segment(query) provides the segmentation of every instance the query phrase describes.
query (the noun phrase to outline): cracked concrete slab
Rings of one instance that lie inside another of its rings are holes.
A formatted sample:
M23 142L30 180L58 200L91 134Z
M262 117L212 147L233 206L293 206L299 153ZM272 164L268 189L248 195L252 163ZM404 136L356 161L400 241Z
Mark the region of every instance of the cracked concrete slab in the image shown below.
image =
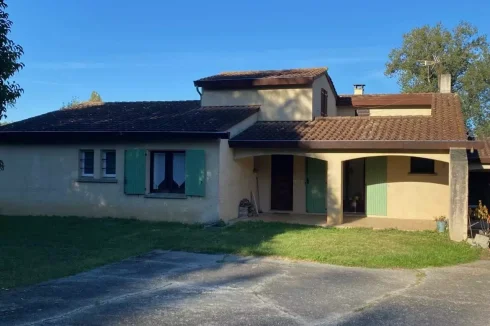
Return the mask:
M479 289L488 289L490 277L490 262L484 261L455 267L426 269L422 271L352 268L301 262L292 262L274 259L161 251L154 251L145 255L129 259L69 277L24 288L0 292L0 325L238 325L366 325L417 324L446 325L488 320L490 293L478 293Z

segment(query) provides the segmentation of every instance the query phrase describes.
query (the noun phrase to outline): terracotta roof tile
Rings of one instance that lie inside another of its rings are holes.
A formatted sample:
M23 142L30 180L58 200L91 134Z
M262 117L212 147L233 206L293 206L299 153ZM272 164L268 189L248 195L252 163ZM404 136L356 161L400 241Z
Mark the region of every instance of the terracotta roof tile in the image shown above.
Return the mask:
M229 142L232 147L241 142L279 141L283 140L296 141L467 141L466 130L458 96L453 94L420 94L419 99L416 93L411 95L412 101L421 103L430 99L432 110L432 116L381 116L359 117L332 117L318 118L312 121L280 122L259 122L235 137ZM385 101L382 96L377 96L379 103Z
M472 154L469 150L468 153L468 157L470 161L477 162L484 164L490 164L490 138L486 138L484 139L478 139L483 143L483 147L477 150L473 151L473 153Z
M200 101L156 101L154 102L120 102L90 103L79 105L73 108L55 111L0 127L0 132L29 132L42 131L65 132L118 131L122 132L135 131L176 132L213 132L224 131L258 111L260 106L200 107Z

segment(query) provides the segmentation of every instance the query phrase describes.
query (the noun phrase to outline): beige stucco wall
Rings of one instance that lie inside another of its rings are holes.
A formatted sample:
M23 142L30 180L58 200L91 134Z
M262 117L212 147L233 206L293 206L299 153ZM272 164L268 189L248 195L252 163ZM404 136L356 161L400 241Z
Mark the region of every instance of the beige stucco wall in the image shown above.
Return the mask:
M254 158L250 157L239 160L234 160L233 152L228 145L228 140L224 139L220 141L219 172L219 205L218 209L220 219L227 221L238 217L238 209L240 201L245 198L252 200L251 192L255 192L256 188L255 184L254 165Z
M326 76L322 76L314 80L313 85L313 99L312 103L313 111L313 116L316 117L321 116L321 90L322 88L327 91L328 97L327 112L328 116L336 116L337 114L336 100L335 95L330 85Z
M312 88L283 88L281 89L258 89L236 90L209 90L203 89L202 93L201 102L202 106L219 106L242 105L261 105L258 119L265 121L309 120L312 118Z
M191 222L207 222L218 220L218 195L219 141L208 142L141 144L111 144L95 145L91 144L75 145L23 146L0 146L0 156L5 164L5 170L0 173L0 214L11 215L51 215L72 216L137 218L150 220ZM149 150L176 150L201 149L206 151L206 197L190 197L183 199L146 198L141 195L124 195L124 149L143 148ZM101 168L100 151L104 149L116 149L116 163L117 183L86 183L78 182L79 172L79 149L94 149L95 157L95 179L100 177Z
M397 107L391 106L388 108L378 108L362 109L365 110L369 110L369 115L372 116L431 116L431 108L413 108ZM338 110L338 116L354 116L357 108L349 107L339 107Z
M436 216L444 215L448 218L450 201L449 188L449 164L444 162L435 161L435 175L409 174L410 168L410 157L398 157L388 156L387 183L387 209L388 217L404 219L432 219Z

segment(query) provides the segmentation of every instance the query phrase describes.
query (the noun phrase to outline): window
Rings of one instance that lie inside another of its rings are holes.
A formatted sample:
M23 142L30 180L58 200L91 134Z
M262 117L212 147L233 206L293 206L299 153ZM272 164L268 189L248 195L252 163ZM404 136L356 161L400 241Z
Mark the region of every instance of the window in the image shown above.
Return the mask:
M102 161L102 176L105 177L112 178L116 177L116 151L114 150L104 150L101 155Z
M93 177L94 173L94 151L92 150L83 150L81 151L80 152L80 171L81 176L88 177Z
M327 116L328 100L328 94L326 90L322 88L321 91L321 116Z
M410 173L419 174L434 174L435 172L434 164L434 160L427 159L421 158L411 157L410 166Z
M171 193L185 193L185 152L167 151L163 152L151 152L151 160L150 181L151 185L150 192Z

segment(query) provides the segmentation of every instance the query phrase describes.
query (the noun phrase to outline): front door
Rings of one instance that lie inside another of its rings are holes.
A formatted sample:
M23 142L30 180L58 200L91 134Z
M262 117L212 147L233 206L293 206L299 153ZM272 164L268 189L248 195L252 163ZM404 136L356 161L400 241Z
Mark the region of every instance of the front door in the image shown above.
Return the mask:
M325 203L326 183L326 168L325 161L320 160L311 158L306 158L306 211L309 213L325 213L326 211Z
M293 155L271 155L271 210L280 210L287 211L293 209Z

